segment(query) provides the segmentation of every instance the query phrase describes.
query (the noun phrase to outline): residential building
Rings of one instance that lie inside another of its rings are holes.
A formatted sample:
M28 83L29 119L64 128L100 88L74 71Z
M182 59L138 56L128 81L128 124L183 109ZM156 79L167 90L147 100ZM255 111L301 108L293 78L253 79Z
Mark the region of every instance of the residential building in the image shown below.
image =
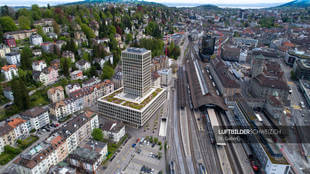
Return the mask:
M21 117L26 120L30 120L27 123L28 130L36 129L36 130L41 128L50 123L50 120L48 110L46 107L40 107L38 106L27 110L24 112L20 113Z
M151 66L150 68L151 60L151 51L143 48L127 48L126 50L122 51L122 64L123 78L124 92L131 95L136 96L142 97L144 95L150 90L152 84L151 79Z
M82 85L83 88L86 87L92 86L96 84L101 82L102 81L98 78L96 77L92 77L94 78L90 78L89 80L83 82Z
M21 56L20 53L15 52L11 52L5 55L6 57L6 59L8 63L9 64L14 65L12 64L18 65L20 64L20 60Z
M82 79L80 80L84 79L83 73L84 72L80 70L76 70L72 72L71 71L70 76L71 80L77 80Z
M28 38L33 34L36 33L36 29L33 29L29 30L23 30L8 32L4 33L3 36L4 38L8 38L12 37L16 40L22 40Z
M105 140L106 139L112 140L114 142L119 142L121 139L126 133L125 129L125 125L121 122L109 120L107 120L99 127L102 129Z
M43 71L43 69L47 67L47 65L45 61L43 60L36 60L38 61L33 61L32 65L32 69L35 71Z
M64 90L62 86L58 86L56 87L50 88L47 92L48 97L51 101L53 103L60 102L58 101L64 100L65 96L64 94Z
M60 135L56 130L56 132L50 135L45 141L46 143L51 144L56 153L57 161L63 161L68 155L69 154L68 149L67 143L64 137L60 136Z
M52 23L56 21L55 20L51 18L42 18L44 19L37 20L33 22L33 25L36 26L42 26L40 27L47 26L51 26L54 24Z
M30 42L32 45L39 46L43 43L43 38L38 34L32 34L30 37Z
M1 73L4 74L5 79L8 81L12 80L14 77L18 77L18 70L15 64L11 65L6 65L1 68Z
M67 122L66 122L64 126L60 127L57 131L58 134L65 139L66 139L68 149L68 153L70 153L74 151L80 144L90 137L92 132L93 128L98 128L99 126L98 124L94 125L91 124L94 123L99 123L97 114L91 111L87 110L86 112L83 112L77 115Z
M9 37L4 38L4 43L10 47L11 48L16 47L16 41L14 37L9 36Z
M10 53L11 51L10 47L4 44L0 44L0 58L4 58L6 54Z
M82 88L81 87L79 83L73 83L75 84L70 84L66 85L65 90L65 91L68 96L73 92L78 90Z
M2 122L0 122L0 152L3 152L4 148L5 145L9 145L13 146L15 144L17 137L16 139L16 135L14 130L15 129L10 126L4 121Z
M53 53L54 52L55 44L54 42L45 42L41 44L41 45L43 52L48 53Z
M86 173L91 173L95 174L97 169L101 166L101 164L106 157L108 151L107 150L107 144L106 144L102 142L95 141L97 142L89 142L83 147L79 147L72 152L68 157L68 162L73 166L77 168L78 168Z
M163 86L167 86L169 85L172 78L172 74L171 69L161 69L163 70L159 70L158 73L160 77L160 84Z
M42 53L41 49L33 49L32 54L34 55L32 56L38 57L42 55Z
M80 60L75 63L76 68L77 68L82 71L88 70L91 66L90 63L83 59Z
M52 117L56 120L58 120L62 119L62 118L74 113L75 112L80 110L84 108L84 103L83 97L75 98L70 97L61 101L54 103L51 104L49 108L50 113Z
M54 166L66 158L68 154L72 152L84 141L91 136L92 129L99 127L96 125L91 125L94 123L98 123L98 115L91 111L86 111L74 117L70 120L63 126L56 130L44 141L25 152L20 155L14 162L15 166L16 164L17 173L35 174L42 173L46 173L49 171L50 167ZM103 155L105 149L100 151ZM68 172L65 169L64 172Z
M55 166L52 166L49 170L48 174L77 174L77 173L76 169L68 166L59 165L59 164Z
M223 61L217 58L213 58L215 59L211 59L211 64L208 68L210 71L211 76L212 76L217 87L219 89L219 93L221 94L225 97L227 97L235 95L237 93L241 93L240 85L239 84L232 73L230 72L228 68L224 63Z
M73 52L71 51L66 50L66 52L65 50L62 54L62 57L67 58L68 58L72 61L70 62L73 63L75 62L75 56Z
M21 136L27 137L25 136L29 135L30 130L29 130L26 121L27 123L27 121L21 118L18 117L14 118L13 118L7 121L8 125L14 129L14 131L16 139L23 137Z
M52 145L45 142L41 142L41 143L37 145L25 152L17 158L14 162L15 163L17 172L21 174L36 174L47 173L50 167L55 165L59 162L57 159L57 155L55 150L53 146Z
M52 66L44 68L42 71L33 71L33 76L34 80L39 81L45 85L45 86L51 84L55 83L58 79L58 70L56 69Z

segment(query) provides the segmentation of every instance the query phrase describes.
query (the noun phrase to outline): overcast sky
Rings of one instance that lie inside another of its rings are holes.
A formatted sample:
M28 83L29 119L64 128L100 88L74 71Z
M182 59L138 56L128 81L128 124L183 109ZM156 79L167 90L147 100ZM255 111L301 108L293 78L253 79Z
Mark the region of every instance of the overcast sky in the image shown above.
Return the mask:
M150 1L162 3L190 3L209 4L244 4L263 3L284 3L292 1L293 0L190 0L192 1L186 0L147 0L145 1ZM32 4L37 4L41 6L44 6L48 4L55 5L55 4L80 1L82 0L0 0L0 6L4 5L13 6L29 6Z

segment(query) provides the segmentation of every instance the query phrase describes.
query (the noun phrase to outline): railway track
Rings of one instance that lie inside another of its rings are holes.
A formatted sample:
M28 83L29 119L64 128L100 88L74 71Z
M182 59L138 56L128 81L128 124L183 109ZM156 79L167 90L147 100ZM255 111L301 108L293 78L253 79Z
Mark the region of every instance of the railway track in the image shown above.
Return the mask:
M227 142L225 148L226 153L229 160L231 164L231 166L233 173L239 174L243 174L243 171L235 150L231 143L229 142ZM226 125L230 125L227 123L229 122L227 118L223 113L217 112L217 113L219 120L224 127L226 127Z
M194 124L194 128L190 129L195 131L190 133L196 133L197 138L198 140L198 144L200 148L200 151L202 155L202 159L205 167L206 167L207 173L216 174L222 174L219 157L218 156L216 148L211 142L206 132L203 132L199 131L198 126L196 121ZM197 56L197 53L195 53L194 46L192 42L190 42L189 47L187 59L188 61L192 61L199 58ZM196 119L193 111L190 111L191 117L191 119ZM199 170L197 161L195 161L195 168L196 166L198 171ZM204 126L204 130L207 130L205 124ZM191 147L193 147L192 144L191 142ZM189 101L191 100L187 100L185 101ZM193 150L192 153L193 155Z

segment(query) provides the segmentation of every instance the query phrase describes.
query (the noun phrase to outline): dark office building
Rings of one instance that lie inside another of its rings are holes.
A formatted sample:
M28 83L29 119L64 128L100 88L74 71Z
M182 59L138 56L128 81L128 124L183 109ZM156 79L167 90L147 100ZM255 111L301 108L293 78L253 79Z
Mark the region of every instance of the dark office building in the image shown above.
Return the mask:
M201 42L201 46L199 52L200 56L202 61L209 61L210 57L214 52L215 41L215 37L213 37L209 34L205 34L207 35L204 35Z
M301 79L310 80L310 61L306 59L300 59L295 62L293 67L295 74L298 79Z

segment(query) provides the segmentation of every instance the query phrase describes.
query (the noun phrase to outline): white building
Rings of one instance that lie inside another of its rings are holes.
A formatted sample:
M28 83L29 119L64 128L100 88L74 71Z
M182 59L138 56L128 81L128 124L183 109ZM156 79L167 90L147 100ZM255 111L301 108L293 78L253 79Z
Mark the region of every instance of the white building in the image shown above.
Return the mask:
M161 86L168 86L170 83L172 76L172 74L171 69L161 69L163 70L159 70L158 73L160 76Z
M123 87L111 93L98 99L98 106L99 114L104 117L109 119L121 121L122 122L136 127L140 127L144 125L164 104L166 100L167 96L167 90L160 88L151 88L149 92L145 95L143 97L130 99L124 96L126 95L123 91Z
M43 38L38 34L32 34L30 37L30 43L33 45L40 46L43 42Z
M81 89L81 88L80 84L76 83L72 84L69 84L65 86L65 91L68 96L70 95L68 94L72 94L71 93L80 89Z
M11 52L5 55L6 57L7 62L12 65L14 65L12 64L18 65L20 64L20 60L21 56L20 53L15 52Z
M6 54L10 53L11 52L10 47L4 44L0 44L0 58L3 57L4 58Z
M84 78L83 73L81 70L76 70L72 72L71 71L70 76L71 80L77 80L81 79L82 80Z
M60 120L62 118L74 113L75 112L83 109L84 108L83 101L83 97L80 97L81 100L75 99L71 97L58 102L51 104L50 108L49 106L50 113L56 120Z
M78 70L84 71L90 69L91 66L90 63L85 60L82 59L82 60L77 61L75 64L76 68L80 69Z
M6 80L9 81L13 79L14 77L18 77L18 70L15 64L11 65L4 65L6 66L2 67L1 71L3 75L4 74Z
M16 138L21 138L23 136L25 137L29 135L30 130L29 130L27 125L27 121L21 118L17 117L17 118L10 119L8 122L8 125L12 127L14 130L14 131Z
M46 66L47 68L47 65L45 61L43 60L36 60L38 61L33 61L32 65L32 69L36 71L42 71Z
M47 108L39 107L35 107L30 109L20 114L24 119L29 120L28 125L27 125L29 130L36 129L36 130L41 128L50 123L49 115L48 110Z
M120 122L107 120L107 121L103 122L105 123L100 127L102 129L104 136L105 139L109 139L115 142L119 142L121 139L126 133L125 129L125 125L124 124Z

